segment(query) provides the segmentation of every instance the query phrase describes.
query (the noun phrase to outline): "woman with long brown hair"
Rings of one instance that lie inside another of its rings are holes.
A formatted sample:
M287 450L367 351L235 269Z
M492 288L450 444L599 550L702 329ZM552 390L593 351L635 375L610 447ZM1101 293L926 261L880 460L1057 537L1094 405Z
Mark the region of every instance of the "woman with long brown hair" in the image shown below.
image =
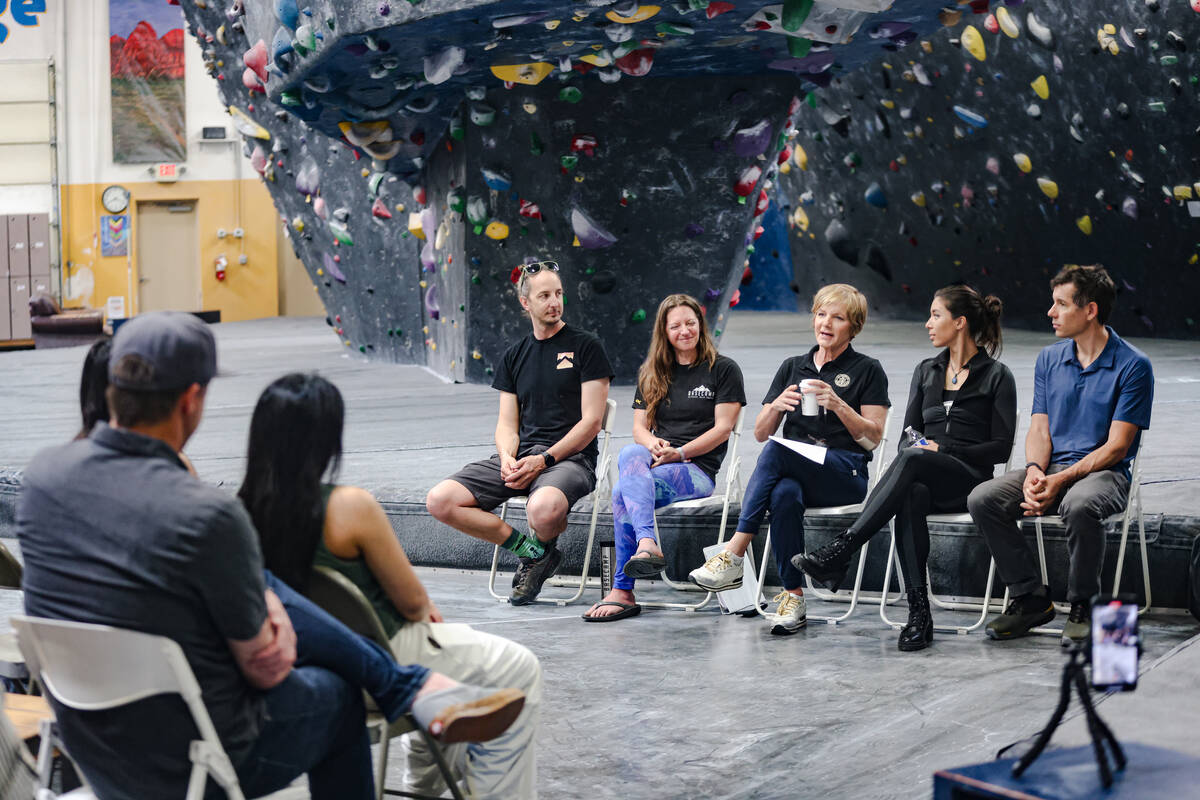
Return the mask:
M619 456L619 481L613 488L612 503L617 556L613 591L583 615L586 621L606 622L637 615L642 608L634 602L634 579L653 577L662 570L665 562L654 533L654 509L677 501L709 496L726 450L726 444L745 399L741 370L733 360L718 354L698 301L684 293L667 296L658 307L649 354L640 369L634 403L633 444L624 447Z

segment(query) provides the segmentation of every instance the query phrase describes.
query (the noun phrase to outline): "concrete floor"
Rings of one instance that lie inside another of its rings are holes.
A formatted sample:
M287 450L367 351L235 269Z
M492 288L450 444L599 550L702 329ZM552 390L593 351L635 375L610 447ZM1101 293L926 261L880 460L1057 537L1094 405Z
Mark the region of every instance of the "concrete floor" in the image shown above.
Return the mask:
M793 637L770 637L763 621L709 612L647 611L640 617L606 625L586 624L579 617L583 606L513 608L488 598L483 573L421 568L420 575L448 621L465 622L523 643L539 655L545 672L545 706L537 740L540 797L633 800L644 798L872 798L876 800L929 797L934 770L990 760L1003 745L1034 735L1055 705L1063 656L1058 639L1041 635L1000 645L980 635L937 635L933 647L920 653L899 653L893 632L880 623L876 606L863 607L848 621L835 627L816 623ZM1111 698L1100 710L1121 740L1144 741L1200 755L1200 744L1194 734L1200 700L1195 621L1177 614L1154 614L1142 620L1146 649L1141 686L1135 694ZM0 620L20 611L20 592L0 592ZM1070 721L1056 742L1079 744L1085 734ZM672 599L669 591L648 585L641 599ZM401 781L400 756L394 757L388 774L391 787ZM843 607L810 602L810 614L840 612ZM966 622L969 614L937 613L938 623ZM1184 656L1161 659L1182 644Z

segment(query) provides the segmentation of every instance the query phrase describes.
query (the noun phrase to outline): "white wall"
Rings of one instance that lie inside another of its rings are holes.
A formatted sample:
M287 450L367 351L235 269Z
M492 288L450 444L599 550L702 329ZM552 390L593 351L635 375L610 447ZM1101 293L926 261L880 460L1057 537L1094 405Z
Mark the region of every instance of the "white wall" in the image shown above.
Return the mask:
M47 11L39 16L38 26L16 26L7 12L0 19L9 29L9 37L0 47L0 62L45 61L52 57L57 67L59 184L123 183L153 180L147 165L119 165L112 162L108 0L50 0ZM227 180L254 176L242 152L241 142L219 97L216 81L204 70L200 45L190 34L185 35L185 78L188 154L181 180ZM54 196L46 184L0 186L0 213L53 212ZM232 142L200 143L201 128L216 125L225 127ZM240 80L241 64L226 65L227 80ZM180 10L180 27L185 24Z
M62 107L66 124L62 127L66 156L60 179L61 183L117 183L152 180L147 165L114 164L112 160L108 2L104 0L61 0L68 8L65 36L65 56L58 62L64 65L60 78L66 85ZM215 80L204 70L200 46L190 33L185 36L185 66L186 117L188 145L186 168L181 180L226 180L235 178L236 169L233 152L236 148L243 178L254 175L241 152L241 141L220 101ZM221 124L237 144L198 144L201 128ZM226 64L227 80L241 80L241 65ZM180 10L180 27L184 24Z

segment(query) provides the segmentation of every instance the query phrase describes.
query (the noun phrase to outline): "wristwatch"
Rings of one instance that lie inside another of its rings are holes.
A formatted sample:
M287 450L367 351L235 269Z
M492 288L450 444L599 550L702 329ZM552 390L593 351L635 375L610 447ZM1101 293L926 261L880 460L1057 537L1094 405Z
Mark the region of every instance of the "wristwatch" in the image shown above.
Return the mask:
M553 467L557 460L552 454L547 451L542 453L546 469Z

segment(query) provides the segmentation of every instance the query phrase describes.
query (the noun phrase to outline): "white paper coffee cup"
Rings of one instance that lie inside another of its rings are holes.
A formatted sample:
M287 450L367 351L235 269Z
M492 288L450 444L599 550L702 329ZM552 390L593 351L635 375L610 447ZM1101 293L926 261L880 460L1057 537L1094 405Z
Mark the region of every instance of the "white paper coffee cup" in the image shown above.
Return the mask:
M819 408L818 400L815 394L818 382L811 380L805 380L800 382L799 387L802 397L801 411L803 416L817 416L819 412Z

